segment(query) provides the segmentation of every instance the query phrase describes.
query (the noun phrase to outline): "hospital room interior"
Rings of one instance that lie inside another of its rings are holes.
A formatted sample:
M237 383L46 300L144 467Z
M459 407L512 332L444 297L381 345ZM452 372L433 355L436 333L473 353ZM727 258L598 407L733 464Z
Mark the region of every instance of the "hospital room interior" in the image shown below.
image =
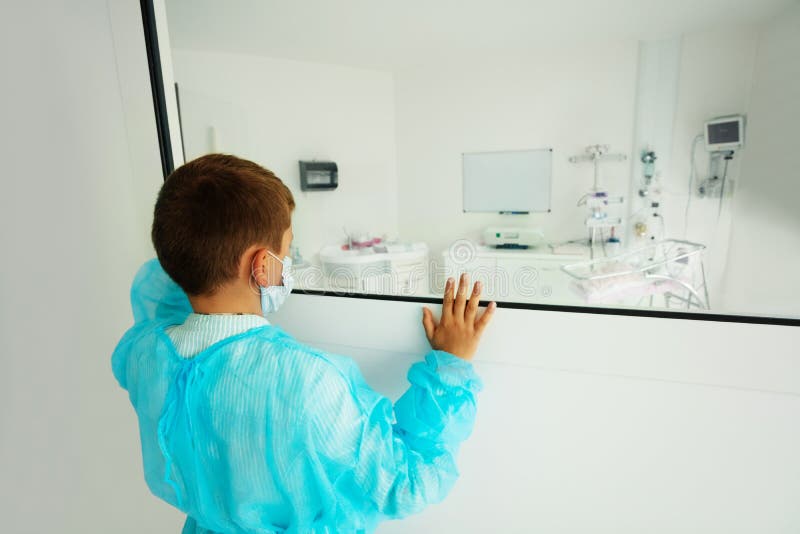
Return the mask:
M791 281L800 264L795 198L798 191L790 145L793 131L774 127L773 119L795 104L772 93L782 77L779 46L770 43L762 22L791 3L754 3L724 14L710 7L685 14L671 7L616 15L591 5L545 29L530 21L558 15L538 5L498 7L497 22L484 25L478 35L469 31L491 7L459 10L443 4L418 19L405 9L368 6L346 15L335 7L307 19L294 10L272 14L272 5L255 2L226 7L167 0L166 15L185 160L216 152L238 154L266 165L284 179L298 198L292 252L298 285L302 289L435 297L448 277L464 270L483 282L488 298L512 302L797 317L798 284ZM449 17L465 21L439 31Z
M304 343L353 358L371 387L396 402L407 386L406 373L430 348L421 323L423 305L439 313L446 282L463 274L482 284L481 307L492 301L498 306L472 364L483 381L473 433L459 452L459 478L448 498L406 519L381 523L376 532L663 533L800 533L800 50L800 3L796 0L429 1L87 0L79 5L49 0L43 4L2 8L8 78L1 109L13 128L4 132L3 227L15 231L4 232L3 317L2 437L3 515L10 532L179 532L186 516L154 498L145 485L136 415L111 375L109 357L132 320L128 294L138 267L155 255L149 236L156 194L167 176L183 164L209 154L231 154L263 165L283 181L295 198L289 254L295 283L284 307L267 319Z

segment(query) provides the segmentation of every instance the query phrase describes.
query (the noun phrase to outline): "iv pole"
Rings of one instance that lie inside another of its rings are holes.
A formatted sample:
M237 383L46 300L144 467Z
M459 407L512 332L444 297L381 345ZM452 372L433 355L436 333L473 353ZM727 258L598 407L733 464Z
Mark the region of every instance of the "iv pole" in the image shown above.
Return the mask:
M599 190L599 164L603 161L625 161L628 157L623 153L609 154L609 145L591 145L586 148L586 154L569 157L570 163L592 162L594 171L593 186L589 194L579 201L579 206L584 202L591 208L591 217L587 219L586 223L589 228L589 244L590 258L594 260L594 249L597 238L597 232L599 228L621 224L621 219L617 219L613 222L607 220L602 208L610 203L622 203L622 197L613 200L609 198L605 192ZM605 251L605 242L603 246Z
M576 163L592 161L594 169L594 181L592 191L597 192L599 180L599 165L601 161L625 161L628 157L623 153L612 154L608 154L609 145L601 145L591 145L586 148L586 154L570 157L569 160L572 163Z

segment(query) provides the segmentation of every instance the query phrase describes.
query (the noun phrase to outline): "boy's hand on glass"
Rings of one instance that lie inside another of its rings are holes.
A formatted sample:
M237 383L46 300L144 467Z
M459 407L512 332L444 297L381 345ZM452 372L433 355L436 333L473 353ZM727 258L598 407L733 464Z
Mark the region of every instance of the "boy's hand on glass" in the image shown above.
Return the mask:
M457 289L454 279L447 279L443 300L441 318L437 323L430 308L424 307L422 320L426 335L433 349L444 351L466 360L471 360L477 348L481 335L493 316L496 306L495 302L491 302L483 313L478 316L478 308L481 291L481 282L476 282L468 299L469 279L467 274L462 274Z

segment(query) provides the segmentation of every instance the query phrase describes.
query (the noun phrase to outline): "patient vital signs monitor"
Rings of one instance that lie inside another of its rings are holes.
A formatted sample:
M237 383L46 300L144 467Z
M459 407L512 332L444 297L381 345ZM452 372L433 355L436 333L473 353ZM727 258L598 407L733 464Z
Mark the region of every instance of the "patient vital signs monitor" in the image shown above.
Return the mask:
M716 152L736 150L743 145L744 129L744 117L739 115L714 119L706 122L704 131L706 148L709 152Z

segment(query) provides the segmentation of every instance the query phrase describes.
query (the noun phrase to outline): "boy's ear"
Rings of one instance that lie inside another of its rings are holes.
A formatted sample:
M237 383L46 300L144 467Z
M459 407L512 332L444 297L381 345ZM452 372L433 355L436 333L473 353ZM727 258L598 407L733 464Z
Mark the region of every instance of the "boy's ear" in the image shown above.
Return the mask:
M269 255L266 248L261 247L247 250L244 260L247 262L247 268L250 279L255 281L258 286L265 286L269 285L269 277L268 273L269 263Z

